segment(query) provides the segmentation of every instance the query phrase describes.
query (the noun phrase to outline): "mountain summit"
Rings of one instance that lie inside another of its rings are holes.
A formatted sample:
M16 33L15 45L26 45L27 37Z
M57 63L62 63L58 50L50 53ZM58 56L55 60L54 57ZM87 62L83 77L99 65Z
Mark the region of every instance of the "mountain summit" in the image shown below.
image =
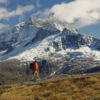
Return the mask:
M29 61L36 57L40 58L43 57L48 57L52 55L54 55L51 57L58 58L63 57L66 55L83 56L90 56L96 59L100 59L100 40L90 36L80 34L77 30L72 28L68 23L59 21L60 20L54 19L49 19L45 20L35 19L31 17L30 17L28 21L27 22L23 22L15 26L10 30L6 32L1 33L0 36L0 61L5 60L9 58L16 58L21 60L21 61L25 60Z

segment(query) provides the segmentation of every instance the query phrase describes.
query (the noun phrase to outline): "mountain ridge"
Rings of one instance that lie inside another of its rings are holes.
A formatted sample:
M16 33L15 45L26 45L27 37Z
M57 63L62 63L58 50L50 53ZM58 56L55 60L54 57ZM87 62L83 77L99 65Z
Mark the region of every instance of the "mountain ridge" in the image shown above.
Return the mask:
M38 51L43 51L40 53L45 55L45 52L49 57L50 53L56 53L57 51L61 51L65 53L66 54L68 49L72 49L76 51L75 52L82 47L86 47L86 50L88 47L89 52L93 53L93 55L95 55L95 51L100 56L99 52L100 50L100 39L97 39L91 36L83 35L81 34L76 30L72 28L67 23L58 21L59 20L54 19L46 20L44 21L35 19L30 17L28 21L26 22L21 23L17 25L11 30L6 33L4 33L0 34L1 38L0 36L0 55L1 62L3 60L9 59L7 58L12 57L17 55L19 56L22 52L22 54L27 51L29 52L29 48L30 48L30 52L32 51L35 52L37 51L37 54L38 54ZM60 27L59 29L59 25L61 27L62 25L62 30ZM34 55L33 56L31 59L31 61L34 57ZM34 47L38 48L36 51L36 49ZM35 55L37 56L39 57L39 55ZM68 51L71 52L72 50ZM83 51L82 53L84 54ZM31 56L30 54L28 55ZM80 50L79 52L81 52ZM84 52L86 52L85 50Z

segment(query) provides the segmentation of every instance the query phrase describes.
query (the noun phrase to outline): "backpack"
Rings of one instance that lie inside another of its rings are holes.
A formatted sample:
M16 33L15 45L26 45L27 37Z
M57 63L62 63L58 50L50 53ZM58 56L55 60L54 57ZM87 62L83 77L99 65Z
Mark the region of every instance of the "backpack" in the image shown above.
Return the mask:
M30 69L33 70L38 70L38 62L37 61L35 62L30 63Z
M30 63L30 69L33 70L34 63L32 63L34 62Z

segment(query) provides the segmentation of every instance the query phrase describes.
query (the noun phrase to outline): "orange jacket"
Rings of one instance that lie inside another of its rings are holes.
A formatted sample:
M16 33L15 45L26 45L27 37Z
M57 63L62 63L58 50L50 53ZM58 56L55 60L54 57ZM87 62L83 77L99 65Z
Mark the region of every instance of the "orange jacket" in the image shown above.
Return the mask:
M33 70L38 70L38 68L39 66L37 61L35 61L33 65Z

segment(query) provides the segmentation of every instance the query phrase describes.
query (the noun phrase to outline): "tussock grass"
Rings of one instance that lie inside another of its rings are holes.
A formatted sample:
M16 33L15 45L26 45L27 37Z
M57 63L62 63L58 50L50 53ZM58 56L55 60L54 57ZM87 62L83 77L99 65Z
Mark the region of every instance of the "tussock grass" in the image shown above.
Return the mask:
M18 86L12 85L1 85L0 88L0 100L100 100L100 74L96 74L94 75L80 75L69 77L67 77L67 76L61 79L51 80L39 83L32 84L16 85Z

